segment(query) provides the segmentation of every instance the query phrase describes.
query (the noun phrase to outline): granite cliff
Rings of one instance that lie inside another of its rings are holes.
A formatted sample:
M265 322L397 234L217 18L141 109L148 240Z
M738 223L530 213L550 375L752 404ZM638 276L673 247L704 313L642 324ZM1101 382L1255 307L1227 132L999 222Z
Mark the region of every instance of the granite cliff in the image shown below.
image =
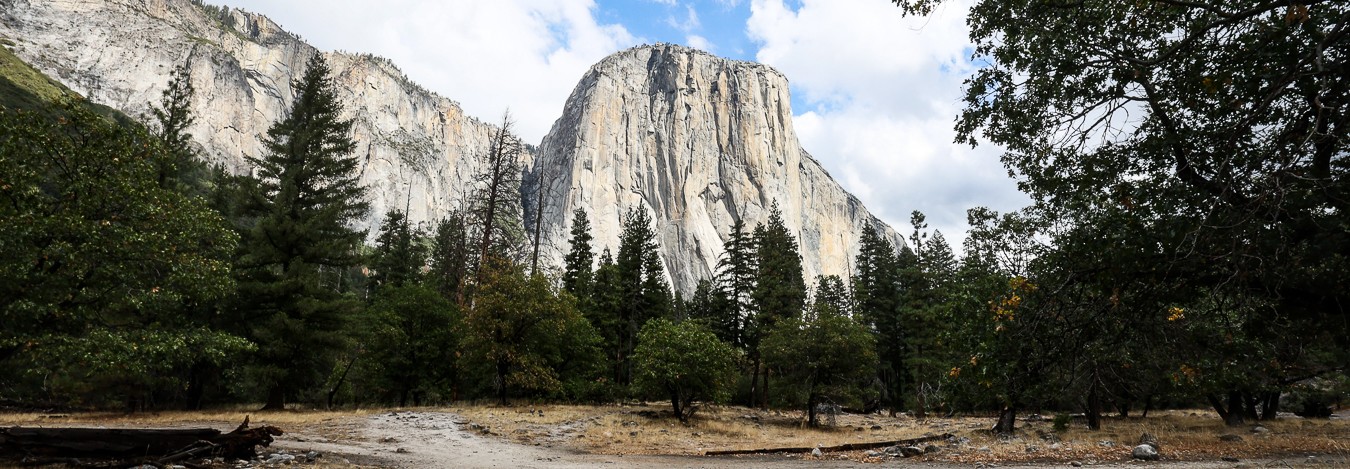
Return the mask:
M620 51L595 65L580 81L556 123L530 159L521 198L527 214L540 207L545 263L560 266L573 209L581 208L590 214L598 247L616 248L623 212L634 206L652 213L671 285L686 293L713 271L733 221L743 218L750 227L766 218L771 204L777 203L800 243L806 274L849 274L861 228L873 224L898 245L904 241L835 182L800 146L793 130L787 80L768 66L725 59L684 47L661 44ZM292 83L316 49L262 15L239 10L204 7L187 0L0 0L0 37L18 57L90 99L135 116L146 115L177 65L187 63L196 92L192 105L198 119L190 129L204 158L241 173L251 170L243 157L263 151L258 137L290 107ZM348 116L355 119L354 134L363 163L361 181L370 188L372 210L362 227L377 226L386 208L407 208L412 222L436 220L458 206L478 169L494 127L465 114L456 103L410 82L390 61L365 54L325 52Z
M637 207L651 212L671 284L686 293L713 272L734 220L744 220L748 228L767 219L771 205L776 203L799 243L808 284L819 274L848 276L863 226L872 225L899 246L904 240L841 187L800 145L793 129L788 83L784 75L765 65L731 60L679 45L660 44L621 51L594 65L578 84L556 123L540 144L525 196L527 213L535 211L533 191L544 190L542 238L555 241L550 255L558 265L564 253L573 210L579 208L589 213L597 245L617 248L622 217L627 209Z
M114 107L131 116L146 116L166 85L172 68L187 63L196 94L191 105L198 119L189 130L200 145L202 157L239 173L250 170L243 156L263 152L259 137L291 107L292 84L315 49L264 16L235 9L216 10L197 6L187 0L0 0L0 36L9 39L14 54L92 101ZM388 60L364 54L325 52L348 116L355 119L353 130L363 164L361 180L369 189L372 209L362 227L377 226L387 208L407 209L413 221L436 219L456 207L486 145L493 127L466 115L456 103L413 84Z

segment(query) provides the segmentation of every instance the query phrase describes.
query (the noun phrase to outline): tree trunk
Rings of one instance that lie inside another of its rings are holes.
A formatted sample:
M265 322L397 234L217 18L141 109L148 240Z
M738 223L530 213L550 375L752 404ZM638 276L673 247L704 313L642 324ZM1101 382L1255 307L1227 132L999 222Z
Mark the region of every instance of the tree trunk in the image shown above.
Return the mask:
M753 408L755 407L758 400L758 385L760 369L760 360L757 353L752 355L752 379L750 383L750 391L747 406Z
M329 389L326 395L326 408L331 410L334 405L335 397L345 382L345 379L353 366L359 355L355 354L354 353L344 368L344 369L337 382L333 387Z
M1153 396L1150 394L1145 397L1144 407L1142 411L1141 417L1147 418L1148 414L1152 409L1153 403Z
M261 410L267 411L280 410L284 410L285 406L285 388L280 384L274 384L269 388L266 402L264 406Z
M509 363L502 361L498 361L496 368L497 368L497 389L499 405L505 406L508 405L507 392L507 377L509 370Z
M205 365L199 364L194 364L189 371L188 385L185 394L185 410L200 410L203 403L205 391L205 382L206 378Z
M1097 378L1096 372L1094 371L1087 398L1087 403L1086 416L1089 429L1095 431L1101 429L1101 405L1099 393L1099 384Z
M1257 410L1258 400L1257 396L1255 394L1248 392L1242 392L1242 396L1244 416L1247 421L1256 421L1260 417Z
M1227 426L1233 427L1243 425L1245 421L1242 403L1241 393L1237 391L1229 391L1226 405L1216 394L1208 394L1206 397L1210 404L1224 421Z
M768 404L769 396L768 392L770 368L766 365L762 374L762 385L760 389L761 394L760 405L761 410L767 410L769 406Z
M808 421L808 426L812 428L817 428L819 425L816 406L818 398L815 392L810 392L808 395L807 405Z
M1274 420L1276 419L1280 408L1280 392L1276 391L1265 392L1260 419L1265 421Z
M1011 434L1015 431L1016 409L1013 405L1009 404L1002 409L995 425L992 429L995 434Z
M680 394L674 390L670 390L670 394L673 410L678 420L682 423L688 423L688 419L685 414L685 410L682 406L682 400Z

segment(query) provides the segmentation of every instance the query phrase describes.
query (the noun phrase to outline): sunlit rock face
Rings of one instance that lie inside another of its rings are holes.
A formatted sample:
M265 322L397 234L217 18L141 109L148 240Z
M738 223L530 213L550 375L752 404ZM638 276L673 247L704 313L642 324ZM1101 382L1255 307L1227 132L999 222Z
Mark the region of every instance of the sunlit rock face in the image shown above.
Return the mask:
M252 170L244 157L264 154L260 136L291 107L293 82L317 50L264 16L233 9L217 15L183 0L0 0L0 35L14 43L10 48L21 58L95 102L109 105L133 116L148 115L152 103L157 103L174 67L187 63L196 92L191 104L197 121L188 129L200 147L201 157L238 173ZM490 136L491 126L465 115L457 103L413 84L387 59L361 54L326 52L326 57L347 116L354 119L353 136L358 143L356 153L361 161L361 182L367 186L372 208L361 228L377 226L387 208L407 209L413 221L435 220L457 207Z
M862 227L874 225L899 246L904 241L851 196L801 147L793 128L788 82L779 72L763 65L726 59L681 46L661 44L630 49L605 58L584 75L566 104L564 112L540 145L524 198L527 213L535 210L536 191L543 190L543 238L550 241L548 255L557 265L565 251L574 208L588 212L598 247L617 249L623 214L634 206L652 213L666 270L675 289L688 294L700 279L711 275L735 220L744 220L749 228L766 219L775 201L799 242L808 283L818 274L849 275Z
M573 210L580 207L591 216L597 248L617 248L623 213L636 206L653 214L662 256L672 286L686 294L712 273L734 220L744 220L749 228L764 220L775 201L799 242L808 282L818 274L849 275L862 227L873 224L898 246L904 241L838 185L800 145L793 129L786 78L768 66L719 58L693 49L664 44L634 48L607 57L584 75L549 133L528 161L522 195L527 228L534 230L534 210L540 207L544 266L561 266ZM209 11L186 0L0 0L0 36L19 57L97 103L107 104L132 116L147 116L177 65L187 64L196 93L191 104L197 121L189 128L204 159L240 174L253 170L245 157L263 155L262 135L289 110L293 95L291 87L316 49L262 15L237 10ZM355 120L353 134L372 208L359 227L377 228L386 209L406 209L412 222L432 222L460 207L486 152L493 126L465 114L457 103L412 83L388 60L363 54L324 51L347 116Z

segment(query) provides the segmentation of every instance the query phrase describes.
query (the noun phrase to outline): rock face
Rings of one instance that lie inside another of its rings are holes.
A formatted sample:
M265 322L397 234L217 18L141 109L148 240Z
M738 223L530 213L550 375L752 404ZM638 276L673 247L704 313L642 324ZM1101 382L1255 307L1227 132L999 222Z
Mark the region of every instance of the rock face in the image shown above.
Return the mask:
M848 275L862 227L874 225L898 246L904 241L846 192L800 146L793 130L786 78L766 66L723 59L683 47L656 44L620 52L595 65L580 81L561 116L534 155L522 191L528 227L533 228L532 208L541 207L545 265L561 266L573 209L585 209L593 222L596 246L616 249L624 211L637 206L652 213L671 286L687 294L713 271L734 220L744 220L749 228L766 219L770 205L776 202L800 244L808 283L818 274ZM196 93L191 106L198 119L190 130L204 158L238 173L252 171L244 156L263 154L259 137L291 107L293 80L301 75L307 61L317 50L263 16L238 10L201 7L187 0L0 0L0 34L17 56L86 97L134 116L148 115L176 65L188 64ZM387 208L406 209L412 222L437 220L459 206L481 164L493 127L464 114L456 103L411 83L391 62L369 55L325 52L347 115L355 120L354 133L372 208L362 228L377 227Z
M157 103L174 67L187 63L196 92L191 106L197 120L189 130L200 147L202 157L238 173L252 170L244 155L262 155L261 135L289 109L293 96L291 85L317 50L263 16L238 10L208 11L185 0L0 0L0 35L15 44L9 47L22 59L91 100L114 107L132 116L148 115L151 103ZM407 209L413 222L437 219L456 206L487 144L492 127L465 115L456 103L412 84L391 62L375 56L325 52L347 116L355 118L354 134L362 164L361 182L368 187L372 208L364 227L377 226L387 208Z
M541 228L552 264L561 264L574 208L586 211L594 228L594 247L617 249L623 214L633 206L651 212L667 272L675 289L690 293L699 279L711 276L735 220L745 220L748 229L767 219L771 205L776 202L799 243L808 284L819 274L849 275L863 226L874 225L898 247L904 240L835 182L800 145L793 128L787 79L765 65L729 60L681 46L660 44L638 47L612 55L591 68L570 96L563 114L540 145L525 193L526 213L532 213L538 190L545 191Z

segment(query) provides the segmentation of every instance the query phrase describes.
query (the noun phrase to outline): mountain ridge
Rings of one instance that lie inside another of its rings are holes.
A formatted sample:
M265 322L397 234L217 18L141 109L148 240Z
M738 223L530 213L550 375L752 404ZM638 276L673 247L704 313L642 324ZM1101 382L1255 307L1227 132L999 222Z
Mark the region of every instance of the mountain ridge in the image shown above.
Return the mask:
M686 294L712 270L731 221L743 218L750 226L766 217L766 206L778 199L801 243L808 276L820 273L849 274L857 233L867 222L881 228L898 245L904 241L845 190L795 141L785 76L768 65L727 59L683 46L656 43L619 51L594 64L577 85L602 83L604 73L642 78L645 89L627 96L645 99L643 118L662 142L641 165L613 169L649 189L639 199L656 214L662 254L672 286ZM0 0L0 35L15 43L15 54L95 102L107 104L130 115L146 115L174 66L187 62L197 91L191 107L200 116L190 131L201 148L203 158L241 173L251 170L243 156L262 151L258 137L290 106L290 84L316 49L261 14L200 5L188 0ZM365 53L325 52L348 117L355 119L353 135L363 162L361 180L369 189L373 209L361 227L374 228L388 208L407 209L412 222L433 222L461 204L495 127L465 113L457 102L414 83L389 59ZM695 64L714 64L729 80L720 81L721 98L719 133L679 133L705 124L675 125L674 116L692 117L669 103L699 104L697 100L678 98L708 84L704 76L688 74ZM545 170L565 158L563 142L577 143L585 135L550 132L526 161L526 176L517 210L533 208ZM567 200L585 200L584 188L571 184L577 174L569 169L567 191L546 195L545 256L556 266L566 248ZM617 248L618 210L592 213L600 245ZM723 151L701 163L671 152L678 147L703 148L716 144ZM574 101L575 91L553 128L584 109L598 109L596 99ZM630 122L615 121L586 131L617 132ZM685 212L716 213L685 224ZM782 168L762 172L771 158ZM715 204L693 203L699 196L717 200ZM825 198L830 204L801 203ZM727 127L727 122L746 124L741 128ZM647 145L632 149L646 155ZM829 217L809 212L824 209ZM744 148L755 147L750 159Z

